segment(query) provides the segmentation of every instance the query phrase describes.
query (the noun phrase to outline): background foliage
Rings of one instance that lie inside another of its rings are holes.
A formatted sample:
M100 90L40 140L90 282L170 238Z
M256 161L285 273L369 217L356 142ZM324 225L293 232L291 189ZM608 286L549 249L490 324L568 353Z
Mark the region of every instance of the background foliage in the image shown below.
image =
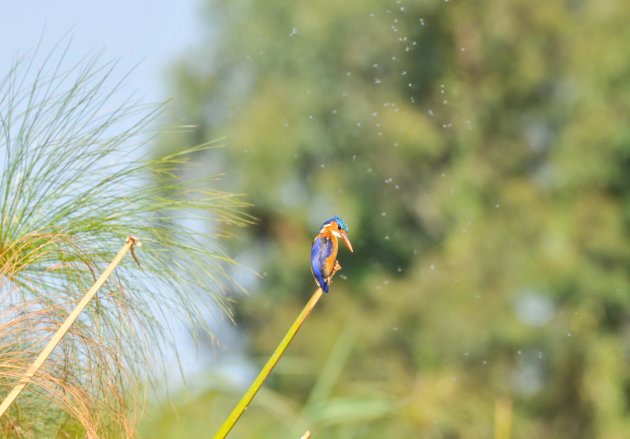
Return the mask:
M308 271L308 247L322 220L337 213L349 223L355 254L341 253L343 271L260 396L234 430L233 437L298 437L307 427L318 437L387 437L470 438L513 433L515 437L562 438L623 437L629 429L630 282L629 278L630 160L630 4L621 0L532 2L523 0L436 1L371 0L287 2L209 1L206 12L211 37L174 66L175 119L198 127L177 142L165 138L159 148L227 136L228 148L197 155L210 169L226 170L225 188L247 194L259 223L242 234L237 252L263 275L237 309L239 325L254 363L269 353L314 287ZM237 399L240 391L215 384L197 393L187 405L166 409L146 424L147 437L201 436L219 424Z

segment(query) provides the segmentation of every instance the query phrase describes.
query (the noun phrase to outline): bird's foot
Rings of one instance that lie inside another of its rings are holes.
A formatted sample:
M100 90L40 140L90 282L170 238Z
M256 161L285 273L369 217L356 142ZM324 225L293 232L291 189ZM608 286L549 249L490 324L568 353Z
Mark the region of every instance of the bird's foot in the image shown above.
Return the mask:
M330 275L327 279L327 281L329 284L330 286L333 282L332 279L336 272L340 270L342 268L338 261L335 261L335 264Z
M335 261L335 264L333 268L331 276L335 274L338 271L342 269L342 268L339 262L337 261Z

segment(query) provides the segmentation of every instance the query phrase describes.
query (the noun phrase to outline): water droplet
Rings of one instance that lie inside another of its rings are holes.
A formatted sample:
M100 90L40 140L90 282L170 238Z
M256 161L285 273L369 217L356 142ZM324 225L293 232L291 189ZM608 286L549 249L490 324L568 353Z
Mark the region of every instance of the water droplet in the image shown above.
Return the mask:
M296 34L297 36L298 30L295 26L291 31L289 35L291 37L295 36Z

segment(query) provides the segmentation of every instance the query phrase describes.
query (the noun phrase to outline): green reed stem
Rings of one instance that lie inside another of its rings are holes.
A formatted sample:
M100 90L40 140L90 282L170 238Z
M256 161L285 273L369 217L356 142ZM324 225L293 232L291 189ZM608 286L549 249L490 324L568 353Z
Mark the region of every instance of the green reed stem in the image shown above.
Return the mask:
M271 356L249 388L227 419L215 434L213 439L221 439L225 438L248 406L287 348L310 313L321 297L323 292L319 287L313 294Z

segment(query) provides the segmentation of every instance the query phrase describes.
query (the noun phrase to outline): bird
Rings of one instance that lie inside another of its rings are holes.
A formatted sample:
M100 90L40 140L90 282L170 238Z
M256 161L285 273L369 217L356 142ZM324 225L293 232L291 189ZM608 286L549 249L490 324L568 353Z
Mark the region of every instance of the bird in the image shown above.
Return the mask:
M342 239L350 251L354 252L348 236L349 230L347 225L342 218L338 216L334 216L323 223L318 234L314 240L311 249L311 271L317 284L325 293L329 292L331 280L335 273L341 269L341 266L337 260L338 246L338 238Z

